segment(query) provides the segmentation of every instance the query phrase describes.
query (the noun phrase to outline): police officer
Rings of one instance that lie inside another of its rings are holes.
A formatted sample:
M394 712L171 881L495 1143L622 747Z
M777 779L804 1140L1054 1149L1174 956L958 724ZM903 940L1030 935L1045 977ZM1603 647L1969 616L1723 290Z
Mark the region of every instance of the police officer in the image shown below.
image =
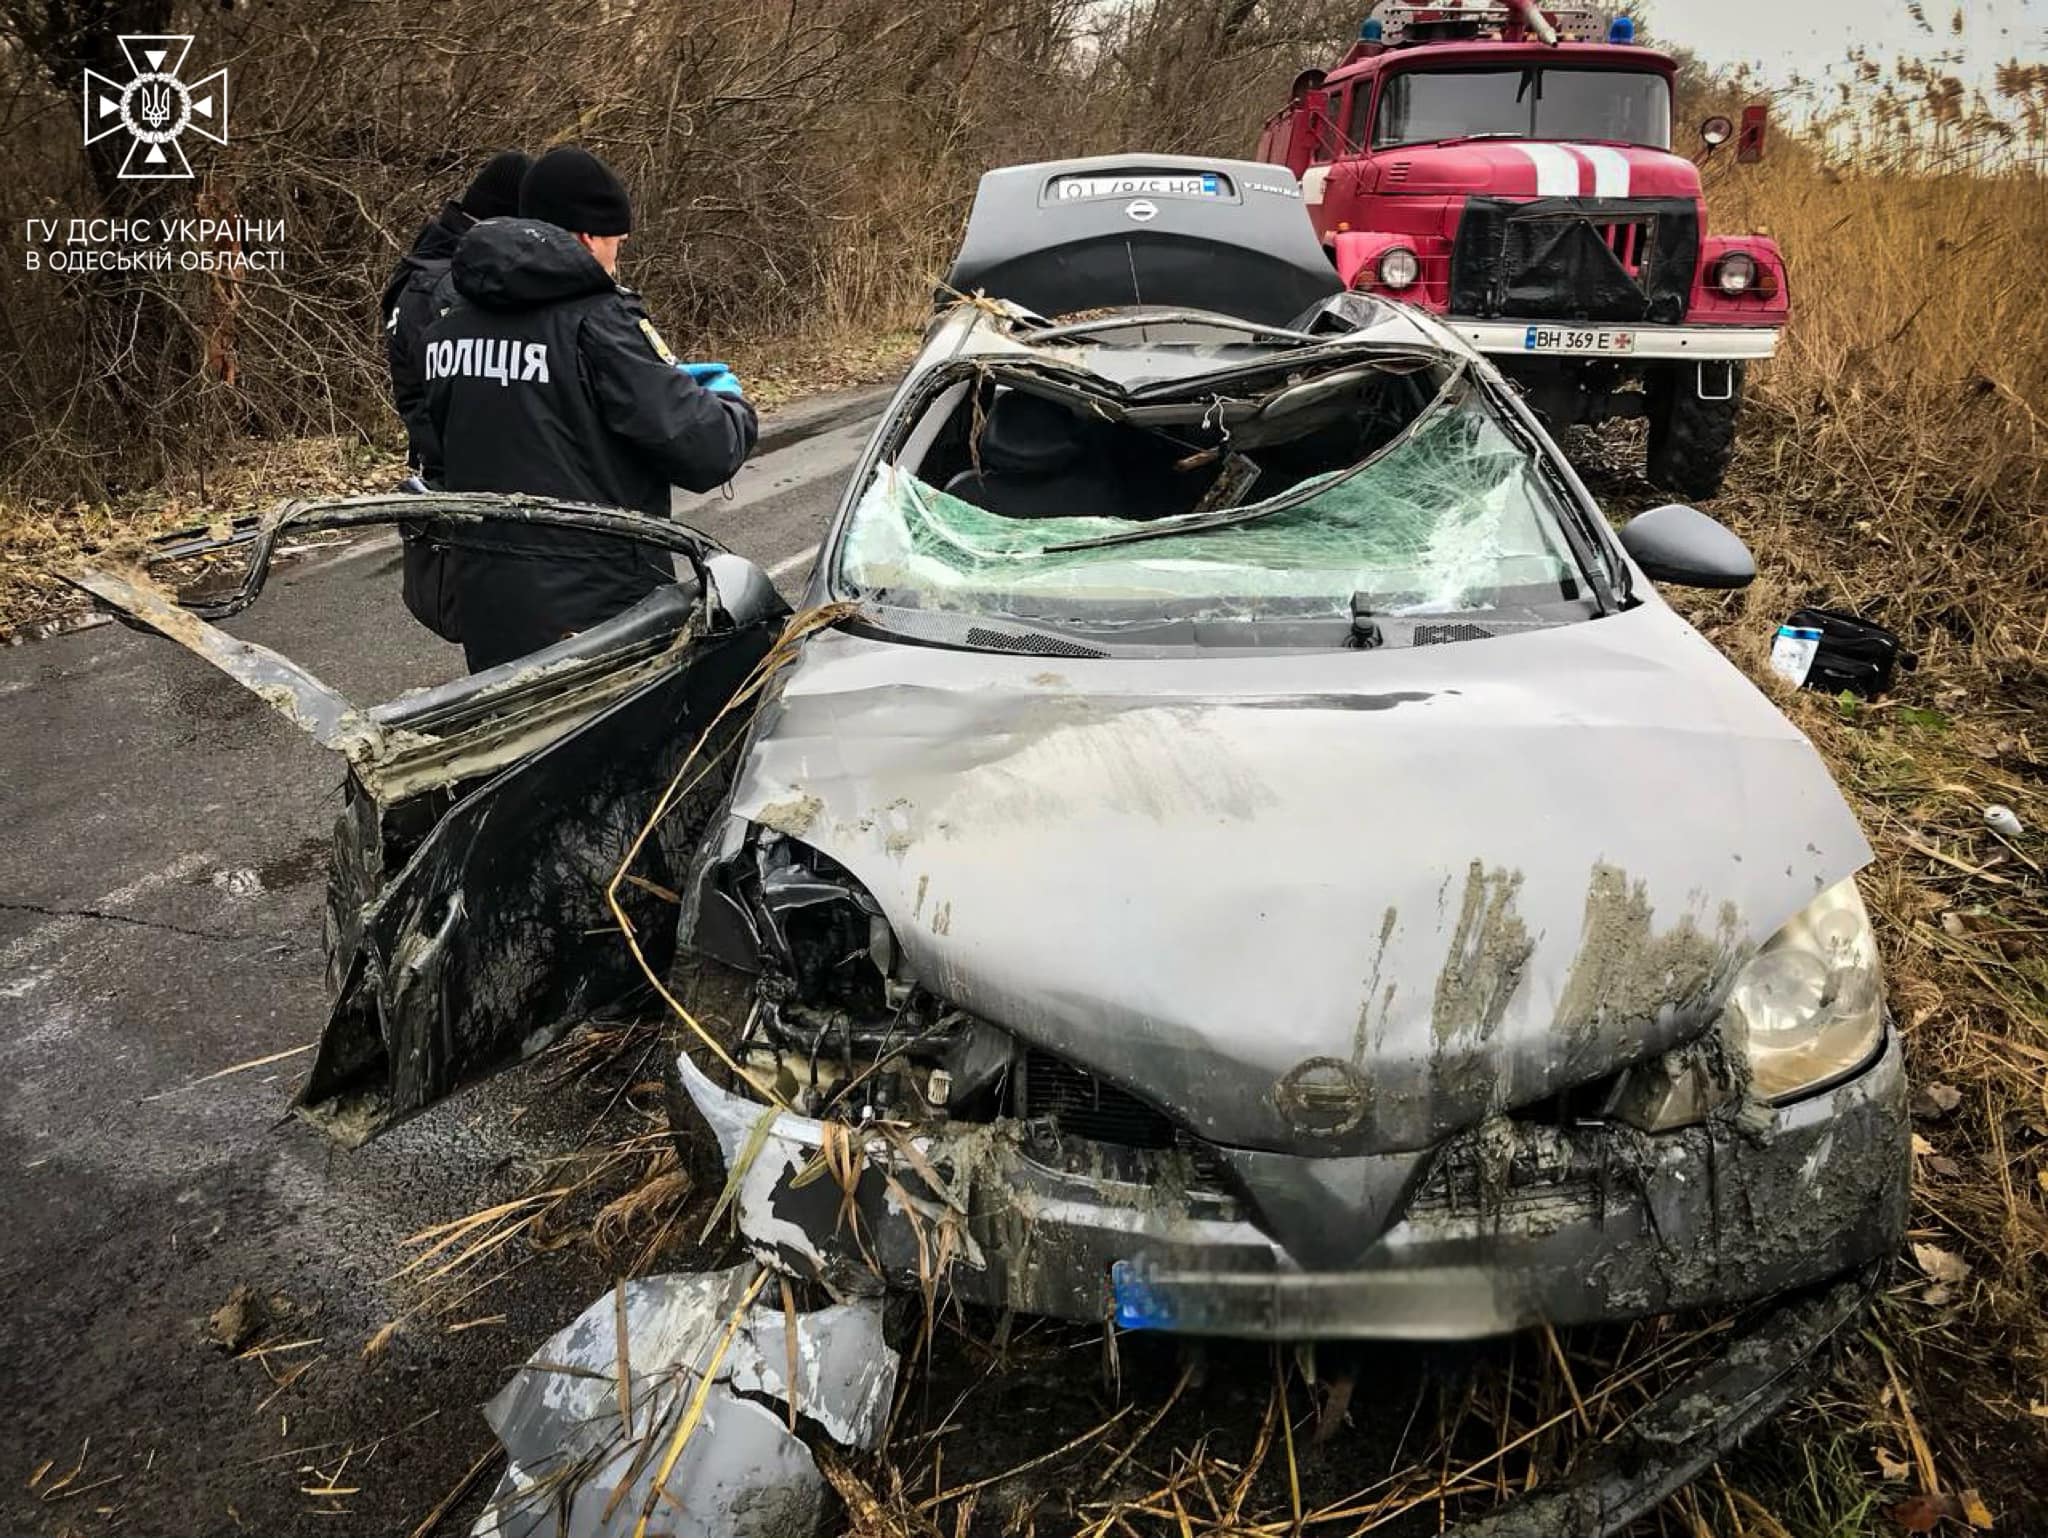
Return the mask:
M382 300L392 400L407 429L409 462L416 471L422 467L421 453L426 435L424 372L421 345L425 329L434 318L433 291L446 273L461 236L478 221L517 213L520 184L534 162L521 151L503 151L489 158L457 201L446 202L437 216L422 227L408 253L398 263L385 287Z
M488 159L465 191L423 227L386 285L382 303L393 404L406 426L409 462L416 473L423 468L431 431L426 415L423 346L424 332L441 308L434 295L444 281L461 236L480 220L516 214L520 184L533 162L523 151L503 151ZM447 552L427 525L400 524L404 546L401 596L416 619L448 641L460 640L460 615L449 573ZM417 480L405 484L418 490Z
M519 217L480 223L464 234L451 265L452 304L426 333L430 480L449 491L520 492L669 516L672 484L703 492L730 480L755 444L758 420L733 374L719 365L678 365L635 294L614 280L619 251L632 226L629 196L612 171L586 150L562 146L538 159L522 184ZM472 672L517 657L616 616L674 576L672 557L660 548L597 534L500 522L462 533L450 553L463 616L463 645Z

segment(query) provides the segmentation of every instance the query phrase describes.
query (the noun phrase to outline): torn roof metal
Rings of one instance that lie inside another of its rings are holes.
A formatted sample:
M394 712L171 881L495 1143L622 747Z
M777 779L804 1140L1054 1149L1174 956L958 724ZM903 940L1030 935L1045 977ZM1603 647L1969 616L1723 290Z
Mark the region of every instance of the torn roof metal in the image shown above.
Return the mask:
M1167 390L1236 368L1284 364L1308 368L1328 359L1371 353L1407 353L1452 362L1480 357L1467 342L1423 312L1345 293L1324 306L1348 329L1319 333L1272 326L1253 326L1221 312L1135 309L1068 325L1045 325L1027 310L983 300L956 304L935 320L923 353L923 367L963 359L1045 365L1088 374L1120 391Z

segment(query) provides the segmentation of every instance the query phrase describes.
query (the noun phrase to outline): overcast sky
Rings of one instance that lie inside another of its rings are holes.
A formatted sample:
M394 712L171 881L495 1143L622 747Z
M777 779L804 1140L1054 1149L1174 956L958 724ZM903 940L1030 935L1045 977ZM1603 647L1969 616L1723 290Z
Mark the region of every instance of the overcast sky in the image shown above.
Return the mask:
M1988 87L1996 64L2016 58L2024 62L2048 62L2048 0L1925 0L1924 23L1916 21L1904 0L1655 0L1648 12L1651 27L1663 39L1689 48L1714 65L1752 64L1777 83L1797 73L1809 79L1839 74L1851 46L1861 43L1880 64L1898 57L1917 57L1932 62L1944 54L1943 67L1972 84ZM1963 16L1961 33L1950 30L1958 11Z

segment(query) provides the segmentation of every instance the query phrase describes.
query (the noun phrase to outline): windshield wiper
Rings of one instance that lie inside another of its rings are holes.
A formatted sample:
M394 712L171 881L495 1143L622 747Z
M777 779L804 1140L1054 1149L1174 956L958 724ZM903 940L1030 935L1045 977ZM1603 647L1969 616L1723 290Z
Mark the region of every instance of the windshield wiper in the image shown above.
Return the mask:
M1252 507L1159 520L1143 528L1045 546L1040 554L1064 553L1137 543L1184 534L1246 525L1293 508L1366 472L1406 443L1447 407L1466 372L1468 359L1459 358L1434 398L1399 432L1358 463L1332 476L1308 480L1291 490Z

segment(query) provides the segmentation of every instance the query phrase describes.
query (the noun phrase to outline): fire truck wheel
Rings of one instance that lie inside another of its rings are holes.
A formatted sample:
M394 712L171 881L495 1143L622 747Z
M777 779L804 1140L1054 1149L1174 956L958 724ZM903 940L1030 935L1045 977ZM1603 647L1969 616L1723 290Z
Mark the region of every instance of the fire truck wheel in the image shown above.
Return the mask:
M1743 363L1730 364L1728 370L1726 399L1701 399L1699 391L1699 365L1688 363L1662 369L1649 380L1647 479L1657 488L1704 500L1718 494L1732 456L1745 373ZM1709 388L1718 382L1713 376L1720 370L1707 366Z

